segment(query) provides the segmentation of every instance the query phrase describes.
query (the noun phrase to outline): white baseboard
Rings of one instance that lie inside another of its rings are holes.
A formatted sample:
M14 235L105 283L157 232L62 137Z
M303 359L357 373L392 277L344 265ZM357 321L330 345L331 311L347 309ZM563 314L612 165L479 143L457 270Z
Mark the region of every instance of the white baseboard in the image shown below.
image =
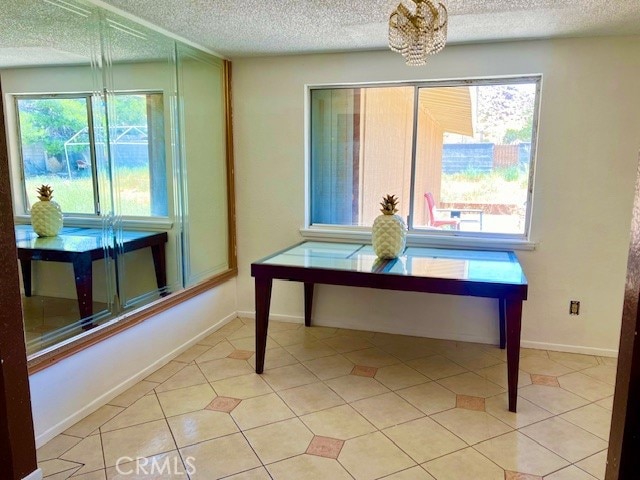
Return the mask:
M528 348L599 356L610 357L618 357L618 351L613 349L607 349L575 345L571 345L529 341L521 339L521 347ZM493 345L497 344L496 338L492 338L461 333L445 333L438 336L437 338L448 340L472 342ZM337 328L343 328L359 330L364 330L361 323L357 322L333 321L320 321L318 325ZM304 324L304 316L285 315L270 313L269 318L276 321ZM401 332L382 327L375 330L376 332L417 336L423 336L423 334L417 330L406 330ZM238 316L241 317L255 319L255 311L238 311Z
M42 480L43 478L43 473L42 469L39 468L27 476L22 479L24 480Z
M213 332L237 317L237 313L233 312L202 332L181 345L172 351L166 354L152 364L147 366L137 373L102 395L93 401L36 437L36 448L39 448L55 437L98 409L148 376L152 373L168 363L183 352Z

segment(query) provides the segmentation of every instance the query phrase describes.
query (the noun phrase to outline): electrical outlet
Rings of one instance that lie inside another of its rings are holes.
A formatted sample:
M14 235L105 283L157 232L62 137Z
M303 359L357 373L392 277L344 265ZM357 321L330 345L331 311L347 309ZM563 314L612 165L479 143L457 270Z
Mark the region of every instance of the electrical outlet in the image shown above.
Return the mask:
M570 315L579 315L580 307L580 301L577 301L573 300L571 301L570 302L570 309L569 311Z

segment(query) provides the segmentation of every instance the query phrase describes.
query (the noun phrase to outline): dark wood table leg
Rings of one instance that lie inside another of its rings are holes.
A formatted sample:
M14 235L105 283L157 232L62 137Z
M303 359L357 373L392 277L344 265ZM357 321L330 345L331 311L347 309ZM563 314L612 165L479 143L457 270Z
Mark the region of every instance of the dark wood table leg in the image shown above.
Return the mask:
M505 299L507 338L508 390L508 401L509 411L516 412L517 404L517 391L518 385L519 363L521 327L522 300L518 299Z
M506 307L506 300L502 298L499 298L499 319L500 341L500 348L505 350L506 342L506 315L505 311Z
M312 310L313 299L314 287L314 283L304 283L304 292L305 324L306 328L311 326Z
M272 285L272 278L264 277L255 277L255 297L256 319L256 358L255 371L259 374L263 372L264 366L267 338L268 322Z
M166 263L165 244L164 243L158 244L151 245L151 249L153 258L154 267L158 290L165 287L167 283L166 278Z
M76 289L80 314L82 320L81 324L83 329L88 329L94 326L91 320L86 320L93 315L92 277L92 261L89 254L77 254L73 260L73 265Z
M20 262L23 280L24 291L26 297L31 297L32 293L32 279L31 260L27 259L23 260L21 258Z

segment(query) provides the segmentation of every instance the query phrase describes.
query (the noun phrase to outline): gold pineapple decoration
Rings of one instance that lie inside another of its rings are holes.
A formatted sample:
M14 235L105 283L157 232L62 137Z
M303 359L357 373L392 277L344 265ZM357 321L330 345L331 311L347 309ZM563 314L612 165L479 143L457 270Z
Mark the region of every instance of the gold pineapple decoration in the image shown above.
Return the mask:
M405 223L401 217L396 214L398 201L395 195L386 195L381 203L381 209L382 215L378 216L374 221L372 231L372 242L374 251L379 258L386 259L391 259L396 258L401 254L405 247L406 243L407 228Z
M61 209L58 203L52 200L53 196L53 189L48 185L41 185L37 190L39 201L34 204L31 208L31 218L32 226L37 235L41 237L52 237L57 235L63 226L63 218Z

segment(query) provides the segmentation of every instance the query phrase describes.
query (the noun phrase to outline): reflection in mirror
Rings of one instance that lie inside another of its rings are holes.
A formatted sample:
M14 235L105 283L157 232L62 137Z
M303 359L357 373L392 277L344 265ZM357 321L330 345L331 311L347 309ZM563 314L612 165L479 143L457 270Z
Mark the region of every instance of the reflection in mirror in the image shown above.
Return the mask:
M224 62L82 0L3 0L3 12L0 18L0 71L16 228L18 259L21 269L27 349L33 359L122 324L125 314L229 269L229 226L225 123ZM44 183L51 186L64 215L64 227L55 237L38 237L32 226L31 208L38 200L35 189Z
M106 158L106 152L93 142L86 142L86 133L105 121L103 113L93 111L93 98L103 90L100 77L95 75L100 41L98 30L99 17L96 11L80 3L34 0L8 0L3 3L3 14L0 23L0 62L9 147L11 179L15 212L20 224L16 228L18 258L21 267L25 332L28 352L32 353L49 347L104 323L115 315L113 262L109 253L113 251L113 239L100 228L78 228L67 221L58 236L38 238L29 224L31 207L38 201L36 189L45 183L53 187L53 200L58 202L66 217L92 216L96 227L112 213L108 204L100 211L98 200L101 188L107 189L101 179L99 157Z

